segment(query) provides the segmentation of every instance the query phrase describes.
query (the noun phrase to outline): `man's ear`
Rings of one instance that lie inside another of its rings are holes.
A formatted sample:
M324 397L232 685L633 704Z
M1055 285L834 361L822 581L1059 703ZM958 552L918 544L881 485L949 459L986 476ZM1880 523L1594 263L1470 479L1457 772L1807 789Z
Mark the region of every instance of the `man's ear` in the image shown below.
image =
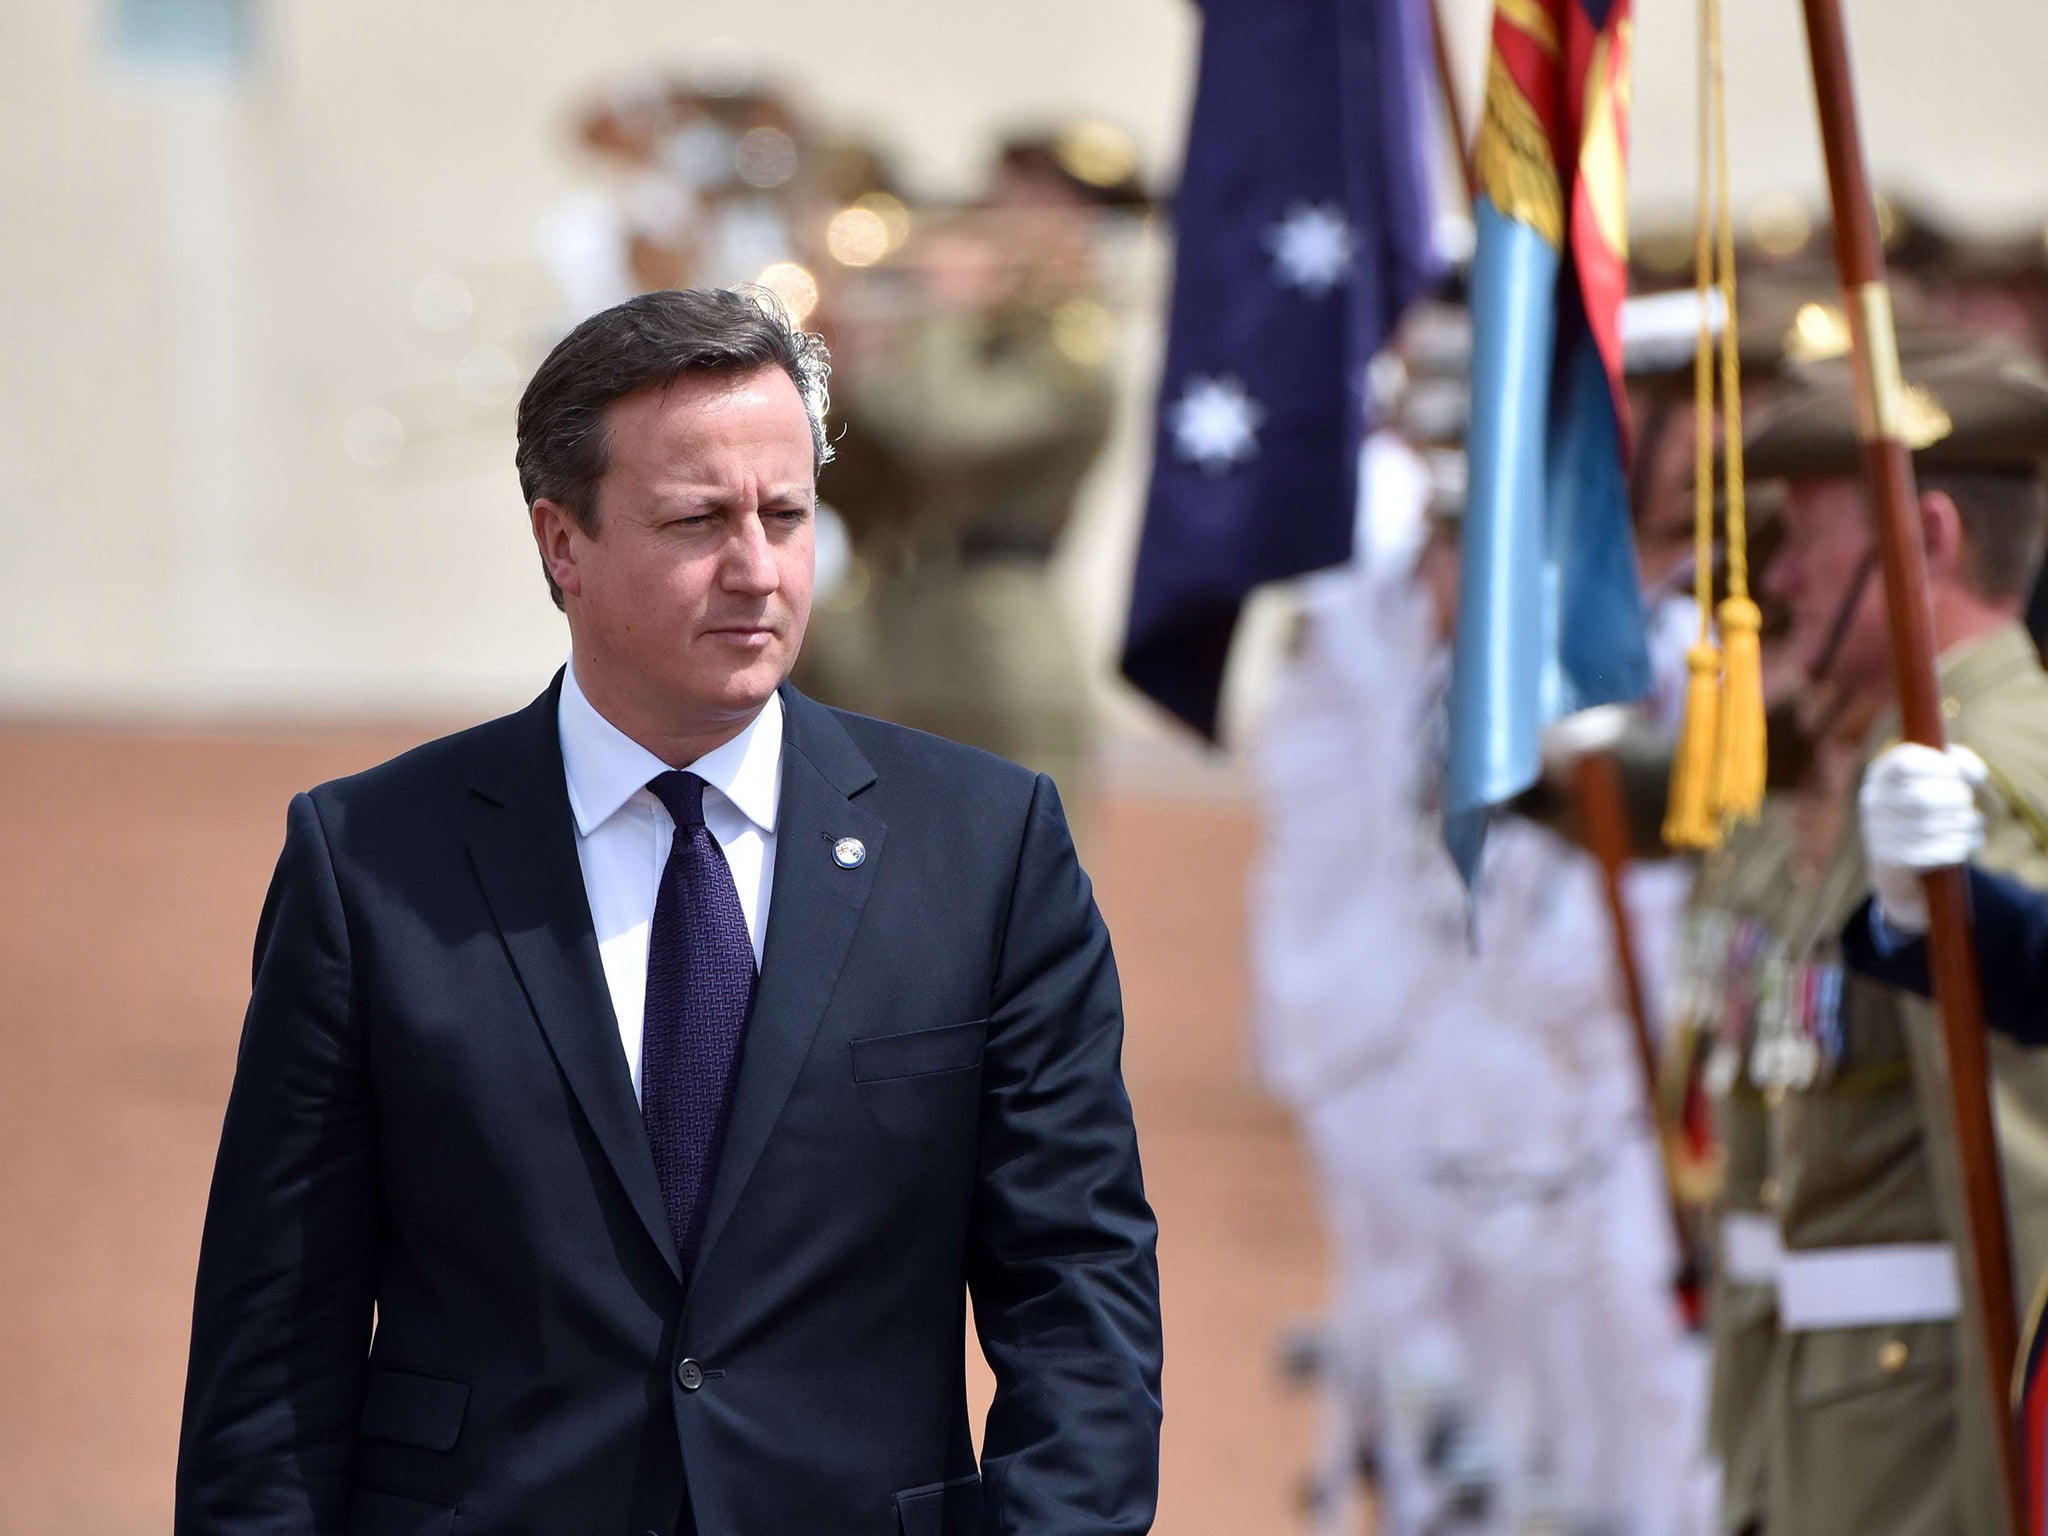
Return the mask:
M532 530L544 567L564 595L581 595L580 573L576 560L575 539L581 535L581 527L573 513L563 505L543 497L533 503L530 510Z
M1939 489L1921 492L1919 506L1928 573L1931 580L1956 579L1960 573L1965 559L1964 536L1960 511L1948 493Z

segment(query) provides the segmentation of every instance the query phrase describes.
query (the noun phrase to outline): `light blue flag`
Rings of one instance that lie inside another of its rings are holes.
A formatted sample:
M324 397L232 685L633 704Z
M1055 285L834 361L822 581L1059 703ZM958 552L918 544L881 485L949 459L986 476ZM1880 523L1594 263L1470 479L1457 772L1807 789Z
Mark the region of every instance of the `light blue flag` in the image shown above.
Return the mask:
M1472 275L1473 343L1469 494L1463 523L1462 568L1444 805L1446 844L1469 886L1478 878L1486 830L1498 808L1536 783L1543 728L1561 716L1598 704L1641 699L1652 685L1612 385L1565 254L1528 224L1503 216L1484 195L1474 209L1479 237Z

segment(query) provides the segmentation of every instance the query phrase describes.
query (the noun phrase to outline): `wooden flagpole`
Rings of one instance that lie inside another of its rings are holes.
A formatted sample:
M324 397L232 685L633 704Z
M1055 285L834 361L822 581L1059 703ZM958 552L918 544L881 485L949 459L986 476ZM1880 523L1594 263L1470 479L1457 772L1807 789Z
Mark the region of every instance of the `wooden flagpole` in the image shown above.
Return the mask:
M1429 0L1429 19L1433 55L1446 126L1467 198L1468 207L1477 202L1478 189L1473 159L1473 140L1462 112L1442 10L1442 0Z
M1905 738L1940 749L1944 738L1915 474L1901 424L1904 389L1873 201L1862 147L1846 33L1839 0L1802 0L1831 198L1837 260L1850 322L1869 508L1878 539L1891 633L1895 682ZM1965 1195L1974 1285L2011 1536L2026 1530L2022 1514L2017 1439L2005 1393L2017 1351L2017 1324L2005 1199L1991 1111L1982 1009L1963 871L1949 868L1926 876L1931 964L1948 1058L1951 1106Z
M1613 755L1597 748L1577 755L1573 763L1575 797L1587 849L1600 871L1602 893L1610 922L1613 956L1645 1097L1645 1109L1659 1144L1679 1272L1676 1277L1689 1321L1695 1321L1697 1268L1675 1161L1674 1140L1661 1122L1657 1050L1623 882L1632 851L1628 817L1619 773Z

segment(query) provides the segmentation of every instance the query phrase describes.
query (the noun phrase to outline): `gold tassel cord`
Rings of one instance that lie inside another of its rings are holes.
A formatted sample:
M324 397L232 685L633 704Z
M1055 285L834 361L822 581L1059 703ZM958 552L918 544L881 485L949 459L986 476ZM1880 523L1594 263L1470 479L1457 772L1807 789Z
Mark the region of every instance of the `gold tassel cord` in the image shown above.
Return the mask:
M1760 648L1761 611L1749 597L1730 595L1718 607L1723 654L1722 691L1718 722L1718 746L1713 800L1722 823L1754 820L1760 811L1766 772L1766 736Z
M1695 286L1701 313L1694 372L1696 433L1695 512L1695 593L1700 612L1700 635L1689 653L1686 711L1673 772L1664 836L1674 848L1705 849L1717 846L1729 821L1753 819L1760 808L1767 771L1760 639L1761 615L1749 591L1734 233L1729 186L1720 0L1699 0L1698 192L1695 249ZM1713 570L1715 489L1715 348L1712 333L1713 297L1720 296L1720 413L1727 471L1727 596L1715 607Z
M1695 361L1695 592L1699 613L1699 634L1687 657L1689 677L1663 832L1666 843L1674 848L1703 850L1718 846L1721 826L1713 803L1722 663L1712 632L1714 475L1713 434L1713 346L1710 297L1713 290L1712 111L1714 76L1710 54L1712 22L1707 9L1713 0L1700 0L1700 69L1698 115L1698 194L1695 248L1695 288L1699 309Z
M1733 221L1729 186L1720 0L1703 0L1708 19L1720 269L1723 318L1721 353L1722 411L1726 471L1728 595L1717 608L1724 656L1713 799L1721 823L1754 820L1761 808L1766 776L1766 736L1760 648L1761 615L1748 590L1746 499Z
M1689 674L1684 717L1675 761L1663 837L1672 848L1703 850L1717 847L1722 833L1712 800L1714 757L1721 688L1721 655L1711 640L1701 640L1687 651Z

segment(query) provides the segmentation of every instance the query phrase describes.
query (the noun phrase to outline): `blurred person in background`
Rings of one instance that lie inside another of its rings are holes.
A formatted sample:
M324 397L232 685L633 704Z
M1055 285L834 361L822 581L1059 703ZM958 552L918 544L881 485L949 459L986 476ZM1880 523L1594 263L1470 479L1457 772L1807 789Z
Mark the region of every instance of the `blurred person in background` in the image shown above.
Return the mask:
M1992 1422L1957 1244L1965 1230L1938 1021L1924 1001L1843 971L1842 934L1869 888L1853 793L1864 762L1897 729L1884 601L1860 478L1862 444L1849 369L1819 363L1748 436L1750 474L1787 483L1785 543L1765 576L1765 590L1791 611L1786 644L1799 658L1814 716L1814 773L1836 818L1812 899L1799 905L1785 931L1788 1003L1759 1018L1768 1093L1779 1095L1773 1125L1779 1333L1771 1375L1766 1528L1775 1536L1986 1533L2003 1529ZM2001 770L2002 789L1985 804L1997 866L2033 884L2048 884L2048 841L2032 808L2048 802L2048 682L2018 617L2048 534L2039 463L2048 445L2048 370L2022 350L1988 337L1905 334L1902 418L1914 447L1944 719L1952 737ZM2048 1064L1997 1039L1991 1045L2001 1154L2022 1284L2048 1263L2048 1168L2040 1154Z
M821 552L837 552L796 681L819 698L980 746L1078 786L1088 749L1091 718L1086 674L1048 566L1113 425L1116 330L1098 269L1105 219L1147 209L1130 137L1110 124L1084 119L1003 142L983 194L968 206L911 208L879 151L811 125L780 95L748 82L704 88L681 77L628 82L596 98L578 118L577 138L606 182L564 199L541 230L543 256L577 316L639 290L695 284L761 283L831 339L838 362L835 390L848 441L821 485Z
M380 1536L739 1532L1146 1532L1156 1506L1160 1341L1155 1243L1120 1066L1122 1015L1111 948L1050 781L979 752L818 705L786 685L812 605L815 473L826 457L824 347L749 295L720 291L647 294L589 319L553 349L520 402L518 468L549 589L567 616L572 658L529 708L296 797L257 937L255 975L202 1238L175 1503L179 1536L289 1531ZM963 1356L967 1301L997 1387L978 1458L968 1430Z
M718 287L760 282L775 290L801 322L818 299L812 273L822 227L812 131L783 93L735 80L704 86L680 75L640 77L619 82L593 98L577 115L573 135L594 178L551 208L537 233L541 258L564 296L571 323L637 292L697 286Z
M1678 900L1669 964L1645 964L1646 991L1661 1000L1660 1118L1683 1212L1697 1234L1710 1356L1705 1452L1718 1473L1720 1528L1732 1536L1764 1528L1767 1385L1775 1346L1777 1243L1770 1139L1772 1106L1782 1093L1757 1045L1764 1017L1781 1003L1786 937L1795 912L1812 899L1837 820L1804 772L1795 715L1801 678L1797 656L1785 644L1783 606L1765 603L1764 687L1772 714L1771 793L1759 820L1730 829L1722 846L1701 858L1669 856L1661 839L1689 648L1698 637L1695 534L1698 433L1691 367L1699 330L1699 302L1689 288L1631 299L1624 310L1635 434L1631 489L1639 564L1650 611L1658 693L1630 716L1607 711L1611 724L1580 717L1558 731L1549 755L1561 802L1573 791L1561 770L1567 751L1591 738L1617 762L1636 860L1630 867L1632 897L1654 876L1657 896ZM1817 280L1809 273L1766 270L1744 287L1737 343L1746 406L1762 411L1801 349L1835 355L1846 345L1846 323L1819 308ZM1765 571L1781 531L1772 497L1753 493L1749 506L1751 569ZM1638 948L1654 955L1663 931L1634 902ZM1714 580L1721 591L1726 550L1716 550Z
M1348 1425L1333 1437L1321 1487L1323 1529L1346 1530L1349 1479L1360 1455L1373 1474L1379 1528L1390 1533L1673 1532L1687 1530L1698 1386L1669 1284L1675 1265L1657 1155L1611 964L1607 923L1592 862L1551 830L1512 816L1496 828L1473 910L1440 837L1439 797L1463 492L1455 452L1422 460L1377 438L1368 450L1366 558L1308 584L1299 631L1270 703L1260 775L1266 837L1255 907L1261 1055L1267 1080L1302 1117L1335 1239L1337 1274L1325 1370ZM1428 329L1458 321L1438 306L1409 317L1408 355L1436 352ZM1404 498L1410 531L1391 529Z
M1727 1536L1752 1536L1766 1529L1767 1382L1775 1344L1778 1258L1769 1117L1772 1104L1756 1051L1759 1014L1772 1003L1783 968L1783 935L1792 907L1811 898L1813 870L1801 859L1794 804L1783 795L1767 797L1759 818L1733 830L1720 848L1705 856L1687 906L1671 990L1672 1020L1681 1040L1697 1040L1706 1056L1702 1089L1710 1113L1713 1150L1711 1280L1705 1301L1711 1360L1705 1446L1719 1470L1719 1529Z
M1783 1253L1778 1232L1775 1117L1786 1091L1782 1021L1797 979L1786 954L1801 913L1816 900L1841 815L1840 799L1827 797L1807 758L1775 734L1770 782L1759 816L1728 828L1721 846L1700 857L1683 918L1668 996L1670 1030L1661 1065L1667 1093L1666 1125L1693 1131L1693 1109L1704 1110L1706 1136L1684 1148L1700 1161L1682 1164L1688 1193L1708 1218L1709 1289L1705 1298L1711 1373L1705 1447L1719 1473L1719 1529L1727 1536L1759 1536L1768 1526L1771 1374L1778 1345L1777 1286ZM1765 699L1781 710L1798 695L1801 674L1780 630L1764 638Z
M825 610L799 680L823 697L971 743L1075 783L1088 749L1090 712L1085 671L1048 567L1112 426L1114 326L1096 267L1105 217L1144 207L1129 139L1104 123L1082 122L1004 144L984 196L973 208L921 215L907 245L885 265L838 284L825 320L844 325L849 342L836 396L859 457L826 477L822 490L846 519L862 562L862 586Z
M1661 831L1688 670L1687 652L1698 636L1695 530L1698 428L1693 389L1693 354L1699 335L1699 303L1692 289L1642 293L1623 304L1622 319L1632 436L1629 495L1639 574L1647 609L1653 680L1652 694L1634 706L1609 706L1571 718L1546 743L1546 786L1537 808L1564 826L1573 785L1568 771L1575 755L1588 749L1609 752L1620 770L1631 842L1637 856L1627 875L1646 984L1653 995L1664 995L1677 916L1693 877L1692 865L1665 848ZM1787 365L1794 361L1795 315L1818 308L1811 278L1769 274L1745 288L1737 338L1744 402L1752 413L1767 407ZM1769 488L1758 488L1749 511L1753 563L1766 564L1778 532ZM1841 341L1835 355L1847 348L1846 321L1832 311ZM1709 331L1719 346L1719 308L1710 311Z

